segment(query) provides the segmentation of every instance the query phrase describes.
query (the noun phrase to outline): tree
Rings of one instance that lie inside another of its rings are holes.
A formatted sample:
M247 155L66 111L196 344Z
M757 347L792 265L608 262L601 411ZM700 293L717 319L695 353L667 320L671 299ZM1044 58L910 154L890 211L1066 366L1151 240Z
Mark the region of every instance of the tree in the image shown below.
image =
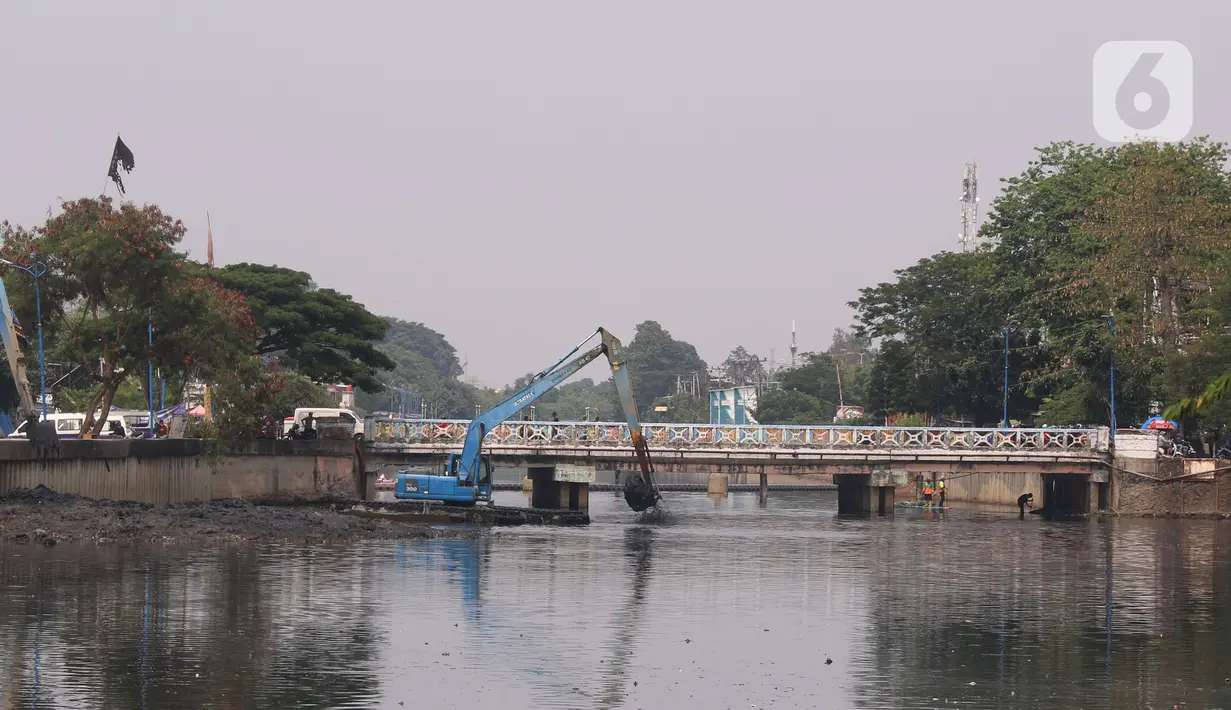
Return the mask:
M1103 296L1102 307L1120 311L1117 321L1121 343L1154 343L1165 353L1173 352L1207 322L1205 318L1187 319L1188 307L1195 297L1208 292L1215 279L1223 272L1231 245L1231 186L1223 167L1230 157L1224 145L1201 140L1178 144L1131 144L1120 149L1120 165L1108 178L1080 227L1101 245L1082 286L1096 285L1094 289L1084 289L1082 294Z
M815 425L832 423L833 416L828 407L815 397L798 390L779 390L762 393L759 397L756 418L760 424L794 425Z
M857 311L859 336L899 337L904 349L890 368L908 363L915 371L913 377L881 379L880 387L903 385L907 389L896 392L881 390L880 402L917 402L920 380L928 381L955 415L983 424L997 423L1002 417L1004 348L1005 327L1010 326L1011 413L1032 414L1037 405L1033 392L1019 381L1039 337L1038 331L1014 323L1013 308L1016 301L999 279L997 256L988 250L969 253L943 252L896 273L897 281L860 290L860 298L851 304Z
M115 209L109 197L62 203L62 213L49 219L36 235L3 245L4 259L28 266L35 252L48 268L41 282L45 317L61 317L64 339L74 345L79 362L95 379L98 387L87 403L82 435L98 435L106 421L96 414L108 411L119 387L133 373L142 371L147 365L195 367L226 373L255 342L252 318L240 295L184 273L186 257L174 248L184 235L184 225L150 204L139 208L128 202ZM148 327L159 334L150 345Z
M842 328L836 328L833 334L831 344L826 353L836 361L846 364L855 365L861 365L870 364L876 353L872 343L871 338L854 333Z
M457 357L455 348L438 332L420 323L385 317L388 328L384 337L374 346L393 362L393 368L379 375L379 379L386 388L398 388L417 393L426 408L436 415L449 418L468 418L474 415L474 406L488 400L478 389L458 380L463 368ZM357 399L358 406L368 410L381 410L390 406L391 396L380 396L361 387Z
M377 376L379 371L392 369L395 363L375 346L385 336L390 326L388 321L372 314L350 297L331 289L318 288L308 274L281 267L242 263L211 270L208 274L221 285L244 295L261 334L257 349L259 355L277 355L280 366L292 368L316 382L353 384L369 392L380 392L384 387Z
M707 400L697 395L683 393L657 398L652 402L648 412L645 417L645 421L651 423L683 423L692 424L709 422L709 406Z
M1109 417L1109 372L1112 349L1116 352L1117 412L1119 421L1144 419L1154 400L1177 387L1173 373L1183 369L1182 343L1199 336L1208 320L1190 305L1219 272L1228 244L1227 224L1228 182L1223 166L1228 156L1223 145L1202 140L1164 146L1148 143L1103 149L1065 142L1045 147L1022 175L1009 181L1004 193L995 201L983 234L994 239L999 278L1017 305L1014 310L1017 323L1038 332L1037 346L1021 380L1049 403L1041 412L1045 420L1076 418L1084 405L1081 422L1107 422ZM1110 336L1107 313L1115 314L1116 337Z
M907 344L899 340L888 340L883 343L869 373L865 401L865 412L882 421L889 414L900 412L916 412L935 411L936 393L940 380L929 376L926 368L915 361L914 352Z
M275 403L285 384L283 377L274 364L256 355L251 355L232 365L230 376L219 380L211 387L216 413L214 420L215 435L219 438L236 440L252 438L262 427L266 418L275 412ZM282 422L274 420L274 427L280 426Z
M418 322L412 322L387 317L383 319L389 324L388 330L377 346L396 360L395 352L402 351L417 353L429 362L442 378L455 378L463 375L463 368L457 356L455 348L445 338L442 334Z
M337 406L333 399L322 385L316 383L300 373L283 371L280 375L282 382L281 388L273 397L270 410L282 417L288 416L299 408L329 408Z
M675 339L655 321L645 321L636 327L634 336L625 349L625 358L628 365L635 396L639 402L649 402L676 393L678 377L691 377L695 372L704 375L706 366L693 345Z
M720 367L726 382L735 387L752 386L760 385L768 380L767 372L761 359L748 351L742 346L738 346L729 354Z
M803 393L814 399L824 421L832 422L839 404L839 393L837 364L830 355L823 353L803 353L802 358L803 362L801 366L785 371L779 375L779 387L785 391L795 391Z
M1226 397L1231 389L1231 340L1225 336L1231 329L1231 279L1224 274L1231 273L1229 268L1215 283L1210 292L1194 300L1192 310L1208 319L1208 325L1198 337L1185 344L1182 356L1169 355L1166 369L1171 379L1162 401L1172 402L1163 415L1168 418L1181 420L1186 430L1191 431L1199 427L1222 435L1231 431L1231 398ZM1222 373L1212 379L1210 373Z

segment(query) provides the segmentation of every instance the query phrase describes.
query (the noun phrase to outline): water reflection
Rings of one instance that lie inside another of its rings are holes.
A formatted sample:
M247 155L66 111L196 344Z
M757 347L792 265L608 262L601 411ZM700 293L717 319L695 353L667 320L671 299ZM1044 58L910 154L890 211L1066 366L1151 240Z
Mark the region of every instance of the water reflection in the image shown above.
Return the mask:
M341 707L367 704L379 689L370 667L382 637L369 601L370 575L342 558L306 551L291 553L276 550L158 551L143 553L117 548L4 548L0 559L0 643L7 658L0 684L3 707Z
M704 494L671 496L671 525L635 525L618 498L597 495L590 529L513 528L470 540L431 540L331 548L136 549L113 547L0 547L0 707L365 707L567 708L861 707L1230 707L1231 656L1222 643L1231 628L1231 525L1198 521L1052 522L1001 511L912 511L881 519L838 519L834 495L748 493L713 501Z
M655 531L650 527L639 526L623 531L624 556L629 572L630 583L626 601L613 622L614 634L605 658L601 660L603 681L602 690L597 708L620 708L627 696L627 687L630 681L629 669L634 641L642 629L642 622L646 600L646 591L652 570L652 559Z

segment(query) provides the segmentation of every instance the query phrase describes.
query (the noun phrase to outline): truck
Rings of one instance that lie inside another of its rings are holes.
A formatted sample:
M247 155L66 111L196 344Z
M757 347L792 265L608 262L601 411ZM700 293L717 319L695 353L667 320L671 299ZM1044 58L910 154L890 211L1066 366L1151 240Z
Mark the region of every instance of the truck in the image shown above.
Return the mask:
M402 471L398 472L394 494L397 499L435 501L468 506L491 501L491 461L482 452L482 444L487 433L515 415L601 355L608 359L640 470L626 480L623 491L626 502L634 511L641 512L657 506L661 498L653 477L653 467L639 422L628 371L624 363L622 345L614 335L600 327L551 366L536 374L528 385L492 408L476 416L468 425L462 453L448 454L443 475ZM579 351L597 337L600 342L578 355Z

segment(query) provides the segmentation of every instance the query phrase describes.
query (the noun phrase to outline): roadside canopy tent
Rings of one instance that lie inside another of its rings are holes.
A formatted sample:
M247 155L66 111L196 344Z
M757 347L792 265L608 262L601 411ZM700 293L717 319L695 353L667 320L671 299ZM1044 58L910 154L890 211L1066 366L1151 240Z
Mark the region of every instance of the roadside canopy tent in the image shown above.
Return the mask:
M1176 430L1179 428L1177 423L1173 421L1164 419L1159 416L1155 416L1148 419L1141 427L1142 430Z

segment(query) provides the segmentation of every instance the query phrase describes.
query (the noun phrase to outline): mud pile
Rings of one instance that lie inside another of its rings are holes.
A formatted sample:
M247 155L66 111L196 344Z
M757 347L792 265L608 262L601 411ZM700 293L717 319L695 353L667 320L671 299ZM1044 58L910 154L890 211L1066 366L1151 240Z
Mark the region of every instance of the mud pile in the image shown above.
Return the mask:
M438 537L474 537L480 533L471 527L441 527L382 519L369 519L343 514L337 504L262 505L232 500L155 506L131 501L100 501L56 492L40 485L33 489L17 489L0 499L0 543L54 544L58 542L83 541L102 543L194 541L246 542L285 541L315 543Z

